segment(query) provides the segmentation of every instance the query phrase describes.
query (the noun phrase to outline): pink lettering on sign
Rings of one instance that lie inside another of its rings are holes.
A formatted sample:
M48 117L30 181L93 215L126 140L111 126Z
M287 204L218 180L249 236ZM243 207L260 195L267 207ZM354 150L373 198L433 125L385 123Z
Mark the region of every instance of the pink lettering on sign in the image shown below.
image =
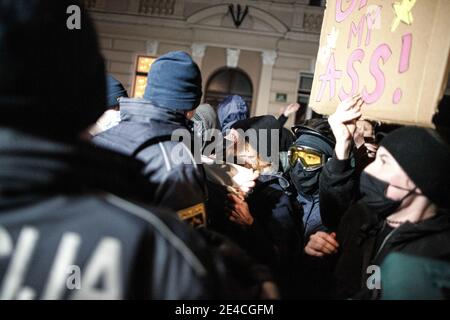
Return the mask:
M384 91L385 87L385 78L384 74L379 65L379 60L381 59L384 65L392 55L392 51L388 44L381 44L377 48L372 56L370 64L370 73L374 78L376 82L375 90L369 94L367 87L364 87L362 94L364 101L368 104L372 104L378 101L382 95Z
M364 30L366 20L366 16L362 16L358 25L357 27L353 21L352 21L351 25L350 30L347 47L349 49L351 46L353 36L358 36L357 48L361 46L362 38Z
M369 66L369 72L375 83L374 89L369 83L361 83L361 72L366 70L356 70L367 64L363 61L372 53L367 52L367 48L372 44L373 36L377 31L382 29L381 19L383 6L379 5L373 5L368 8L366 14L360 10L368 6L369 0L335 0L336 4L335 21L340 23L347 19L352 19L349 23L350 27L347 40L347 51L354 49L349 56L344 56L340 58L347 58L345 74L336 67L335 53L329 53L329 60L325 71L319 76L320 86L315 100L319 102L323 100L329 85L329 100L334 99L336 94L341 101L360 92L366 104L374 104L380 100L385 92L387 80L395 81L392 79L387 79L383 69L393 54L391 47L385 43L379 44L370 57ZM402 43L399 56L398 68L398 75L403 74L410 69L413 39L412 33L406 33L401 38ZM404 94L401 88L397 87L394 91L392 97L392 102L395 106L400 103ZM344 76L349 78L345 81L340 81ZM340 51L339 54L349 54ZM362 12L354 13L358 10ZM327 54L324 59L328 59Z
M346 0L346 2L351 2L348 8L344 10L342 8L342 0L336 0L336 22L340 23L341 22L345 20L348 16L352 14L355 9L358 2L360 3L359 7L359 11L367 5L367 0Z
M367 27L366 46L368 46L371 42L372 29L373 30L381 26L381 7L377 5L376 9L372 10L372 12L369 12L366 17L367 19Z
M399 69L399 73L403 73L409 70L410 61L412 46L412 42L413 38L411 33L402 36L402 46L400 56ZM394 104L399 104L403 96L403 91L399 88L397 88L394 93L393 98L392 100Z
M319 102L322 100L328 82L330 85L330 100L335 97L336 87L336 80L341 79L342 77L342 71L340 70L336 70L336 65L335 61L334 52L330 57L327 68L326 72L319 77L320 81L321 81L321 85L316 101Z
M346 2L350 2L351 1L351 4L350 5L346 10L342 11L342 0L336 0L336 22L340 23L341 22L345 20L354 10L358 1L358 0L346 0Z
M365 54L363 50L361 49L357 49L352 52L352 53L347 63L347 73L350 78L352 82L352 87L350 93L347 93L344 88L345 87L342 87L339 93L339 97L341 101L342 101L358 93L359 91L359 77L354 67L354 62L356 62L357 61L361 63L363 61Z
M360 0L360 4L359 9L360 9L364 8L367 4L367 1L369 0Z
M402 40L402 47L400 56L399 73L403 73L407 71L409 68L409 64L412 46L412 34L411 33L403 35Z
M393 102L394 104L398 104L401 100L402 96L402 90L399 88L397 88L394 93L393 98Z

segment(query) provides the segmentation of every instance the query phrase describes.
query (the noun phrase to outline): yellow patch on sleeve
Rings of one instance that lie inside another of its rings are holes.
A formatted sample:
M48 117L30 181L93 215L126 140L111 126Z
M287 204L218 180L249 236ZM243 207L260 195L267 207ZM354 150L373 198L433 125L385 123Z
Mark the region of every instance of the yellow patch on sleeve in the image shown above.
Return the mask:
M193 206L182 210L179 210L177 213L180 219L188 223L194 227L195 228L202 227L206 227L206 213L205 206L202 202L198 204Z

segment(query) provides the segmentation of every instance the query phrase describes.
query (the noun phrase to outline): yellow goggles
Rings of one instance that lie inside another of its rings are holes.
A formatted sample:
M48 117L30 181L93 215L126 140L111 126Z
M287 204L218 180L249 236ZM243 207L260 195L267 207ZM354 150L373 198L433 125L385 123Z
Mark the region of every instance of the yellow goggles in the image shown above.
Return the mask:
M326 156L323 154L313 149L305 147L297 147L299 146L290 148L288 154L290 167L294 167L299 161L303 167L307 171L311 171L316 170L320 168L325 164L326 160Z

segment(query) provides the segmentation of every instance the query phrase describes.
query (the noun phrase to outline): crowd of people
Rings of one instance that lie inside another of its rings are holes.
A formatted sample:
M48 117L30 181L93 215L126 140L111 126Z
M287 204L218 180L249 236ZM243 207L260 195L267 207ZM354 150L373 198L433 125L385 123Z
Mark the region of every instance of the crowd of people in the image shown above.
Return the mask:
M73 31L65 27L67 1L16 0L0 2L0 233L0 299L397 299L420 298L444 299L450 297L450 193L448 127L437 119L438 130L408 126L383 131L383 124L363 118L364 100L358 95L341 102L331 116L306 120L290 129L285 128L288 118L303 107L293 103L282 109L278 118L272 115L252 116L247 103L239 96L226 97L217 107L202 103L202 74L189 53L178 51L162 55L152 64L143 98L131 98L122 84L105 70L94 27L83 10L82 29Z

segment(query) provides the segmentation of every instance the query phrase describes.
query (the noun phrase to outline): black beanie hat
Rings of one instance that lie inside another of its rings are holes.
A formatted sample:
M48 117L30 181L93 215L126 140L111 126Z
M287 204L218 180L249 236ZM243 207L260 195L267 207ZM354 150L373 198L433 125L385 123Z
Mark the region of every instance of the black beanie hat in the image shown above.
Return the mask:
M258 153L261 158L265 161L271 161L270 157L277 158L279 147L280 141L278 141L278 146L272 146L272 130L280 130L280 123L275 117L270 115L254 117L238 121L232 125L232 128L237 130L240 129L244 131L251 129L255 130L257 139L255 140L250 139L249 142L252 146ZM265 147L267 150L261 150L261 147Z
M79 1L73 0L16 0L12 1L0 0L0 125L12 127L43 134L57 138L74 138L84 129L97 120L106 109L104 63L98 49L96 34L87 13ZM74 5L81 9L80 19L81 29L69 29L71 15L78 13L67 9Z
M334 148L335 142L335 138L331 128L328 122L328 119L318 118L315 118L304 121L301 125L297 125L292 128L292 130L297 138L304 134L314 135L320 138L325 141L329 144Z
M392 132L383 139L381 145L388 150L411 179L434 204L441 208L448 209L450 204L450 177L449 173L450 157L450 147L438 134L435 130L416 127L403 127Z
M144 98L161 108L178 111L189 111L198 107L202 96L202 77L198 65L194 62L192 58L188 53L181 51L172 51L158 58L152 65L148 77L147 85L144 94Z

